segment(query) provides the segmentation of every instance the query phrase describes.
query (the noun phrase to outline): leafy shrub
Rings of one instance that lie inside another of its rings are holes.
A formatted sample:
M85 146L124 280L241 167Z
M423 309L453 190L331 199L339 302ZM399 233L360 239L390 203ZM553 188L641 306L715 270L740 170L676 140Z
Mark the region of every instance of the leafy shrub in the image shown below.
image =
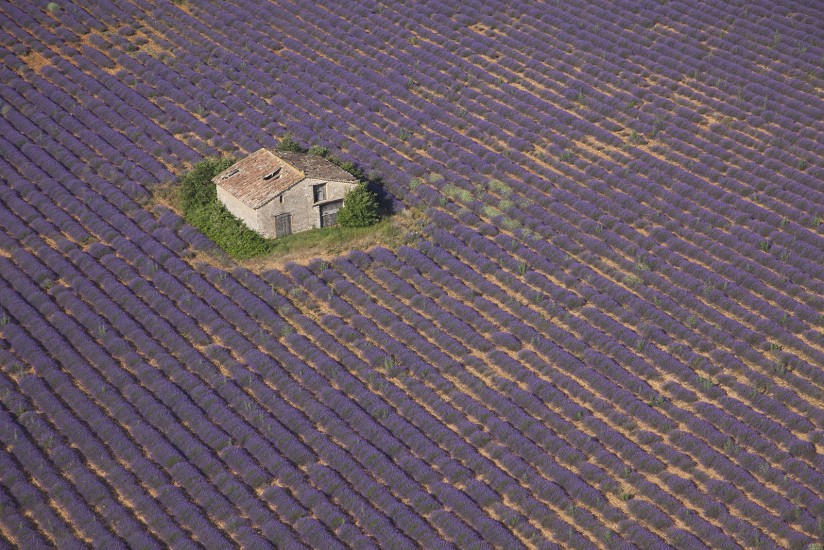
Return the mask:
M345 198L343 206L338 213L338 223L343 227L366 227L375 224L379 220L378 209L379 205L375 193L369 190L364 183L360 183L357 187L348 193Z
M302 153L306 151L304 147L294 140L291 133L286 133L281 139L276 148L278 151L285 152L297 152Z
M197 164L188 172L180 178L181 192L181 207L185 216L196 209L217 201L216 189L212 179L219 173L233 164L235 161L232 157L214 158L205 159Z
M351 161L342 161L337 157L332 156L327 158L328 160L353 176L357 179L360 180L364 178L364 173L362 169L355 163Z
M240 259L246 259L269 252L273 246L272 241L265 238L246 226L243 221L234 216L221 204L215 200L215 202L195 209L186 216L187 221L202 231L207 237L233 257Z
M215 186L211 179L233 164L235 159L228 157L222 158L208 158L198 163L188 172L180 178L180 206L186 220L234 258L245 259L271 251L273 242L262 237L229 212L218 200Z
M309 148L307 152L312 155L325 158L328 155L329 151L328 147L318 145L314 145Z

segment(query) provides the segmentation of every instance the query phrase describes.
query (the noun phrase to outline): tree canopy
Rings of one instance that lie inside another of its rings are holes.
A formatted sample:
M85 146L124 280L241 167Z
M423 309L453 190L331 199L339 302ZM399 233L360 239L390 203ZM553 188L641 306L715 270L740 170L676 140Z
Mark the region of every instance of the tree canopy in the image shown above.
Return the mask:
M357 187L352 190L346 195L343 206L338 213L338 223L343 227L366 227L375 224L379 220L378 207L379 207L377 197L375 193L368 189L365 183L360 183Z

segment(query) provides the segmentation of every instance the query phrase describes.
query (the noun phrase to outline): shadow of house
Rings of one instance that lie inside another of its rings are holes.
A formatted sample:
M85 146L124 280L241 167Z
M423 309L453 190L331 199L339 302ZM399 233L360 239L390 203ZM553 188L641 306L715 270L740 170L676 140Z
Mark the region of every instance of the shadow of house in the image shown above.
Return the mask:
M302 153L272 151L264 148L255 152L231 166L213 178L219 200L232 214L240 219L250 228L267 238L278 237L314 228L336 225L338 212L346 194L357 186L358 180L344 170L321 157Z

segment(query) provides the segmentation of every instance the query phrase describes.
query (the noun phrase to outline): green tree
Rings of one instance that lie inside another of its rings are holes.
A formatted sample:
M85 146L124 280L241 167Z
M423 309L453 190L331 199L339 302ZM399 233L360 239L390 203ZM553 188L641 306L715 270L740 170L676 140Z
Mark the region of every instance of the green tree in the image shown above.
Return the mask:
M376 194L368 189L365 183L360 183L357 187L350 191L345 197L343 207L339 210L337 220L341 227L366 227L375 224L379 220L378 209L379 206Z

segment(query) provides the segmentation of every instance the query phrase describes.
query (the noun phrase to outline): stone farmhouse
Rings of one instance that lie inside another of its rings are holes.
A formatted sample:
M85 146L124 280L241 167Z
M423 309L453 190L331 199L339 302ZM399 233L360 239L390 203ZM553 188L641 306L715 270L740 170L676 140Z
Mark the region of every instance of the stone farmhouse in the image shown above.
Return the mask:
M247 226L267 238L278 237L314 228L336 225L338 212L347 193L356 187L358 181L352 175L324 158L303 153L277 152L262 148L231 166L213 178L218 198L232 214L242 220Z

